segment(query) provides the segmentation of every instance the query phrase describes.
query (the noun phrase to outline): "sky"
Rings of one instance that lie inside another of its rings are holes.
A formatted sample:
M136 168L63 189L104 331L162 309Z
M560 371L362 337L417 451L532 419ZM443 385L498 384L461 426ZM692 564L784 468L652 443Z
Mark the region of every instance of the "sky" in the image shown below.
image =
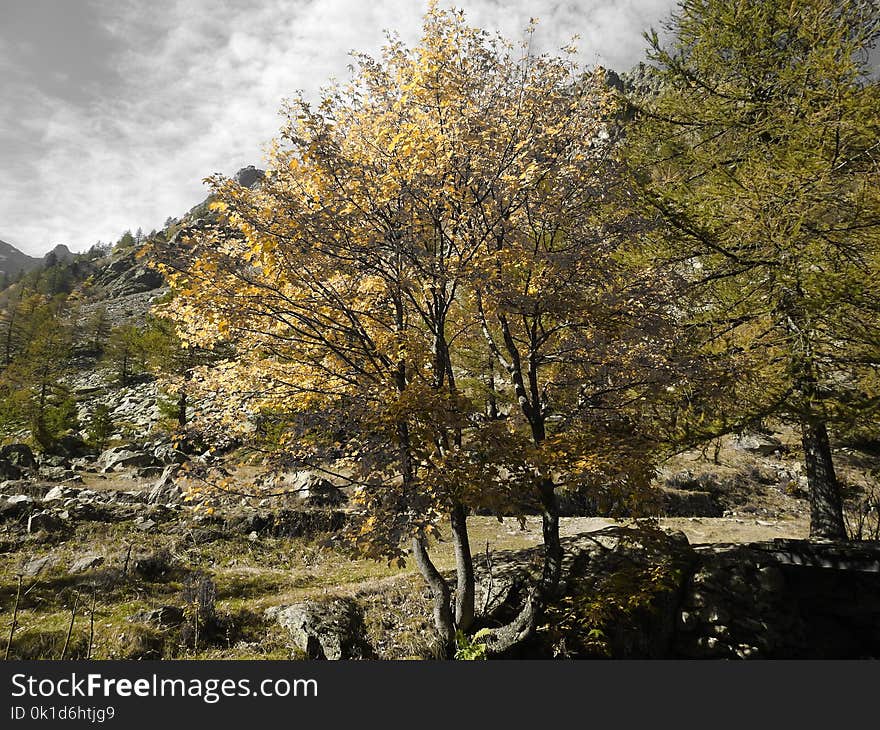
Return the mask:
M230 176L249 163L261 167L265 148L281 127L281 101L301 91L311 99L332 79L346 80L351 50L377 54L389 29L409 44L417 42L427 0L0 0L0 238L33 255L41 255L60 243L82 251L98 241L115 242L126 229L158 230L169 216L178 217L208 195L202 179L217 172ZM518 41L533 16L540 20L535 40L539 50L554 52L578 35L579 61L625 71L644 57L643 29L659 26L674 6L674 0L460 0L451 4L464 10L470 23Z

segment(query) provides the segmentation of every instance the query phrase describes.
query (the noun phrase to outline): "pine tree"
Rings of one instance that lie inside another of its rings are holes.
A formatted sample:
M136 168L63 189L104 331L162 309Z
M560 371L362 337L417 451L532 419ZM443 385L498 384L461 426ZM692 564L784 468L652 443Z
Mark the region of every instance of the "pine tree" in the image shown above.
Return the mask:
M828 429L877 416L880 308L880 95L876 81L870 78L866 54L880 32L880 8L870 0L682 0L669 25L670 44L664 48L655 32L648 35L661 89L658 95L637 101L639 120L629 132L628 157L643 206L665 223L646 243L654 255L673 262L688 279L686 327L701 333L704 351L734 358L744 375L728 394L728 423L774 414L800 426L811 495L811 536L845 538L840 488L834 471Z

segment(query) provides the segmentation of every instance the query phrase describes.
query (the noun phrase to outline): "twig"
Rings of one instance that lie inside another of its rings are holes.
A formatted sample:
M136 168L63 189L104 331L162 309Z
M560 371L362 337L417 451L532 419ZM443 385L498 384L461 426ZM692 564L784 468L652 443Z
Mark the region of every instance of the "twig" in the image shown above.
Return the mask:
M199 632L199 601L197 596L194 603L194 651L196 654L198 650Z
M494 585L493 564L489 547L489 542L487 539L485 552L488 575L483 604L483 608L481 613L485 616L487 614L492 592Z
M123 571L123 576L127 575L127 572L131 554L133 545L133 544L129 542L126 555L124 560Z
M89 638L87 654L87 659L91 659L94 639L94 618L96 605L97 585L93 584L92 602L90 612L90 619Z
M7 645L5 652L5 660L9 659L10 652L15 630L17 625L18 612L23 579L23 574L18 574L18 582L13 612L12 621L10 628Z
M75 620L78 601L78 597L74 596L70 623L60 659L64 660L70 641Z

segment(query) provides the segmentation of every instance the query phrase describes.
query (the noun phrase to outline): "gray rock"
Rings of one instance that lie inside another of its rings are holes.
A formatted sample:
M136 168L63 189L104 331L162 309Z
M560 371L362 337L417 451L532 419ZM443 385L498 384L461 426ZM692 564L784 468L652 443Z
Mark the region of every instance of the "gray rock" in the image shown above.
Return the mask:
M21 443L14 443L0 447L0 460L4 460L22 469L34 469L38 466L32 451L28 445Z
M158 460L167 465L177 465L185 463L189 457L183 452L175 448L170 444L161 444L156 446L153 452Z
M27 529L28 533L34 533L42 530L48 532L55 532L63 528L64 522L55 513L48 511L43 511L32 514L28 519Z
M731 444L732 447L739 450L764 456L771 456L777 452L783 453L788 450L780 440L772 436L765 434L753 432L744 432L733 437Z
M35 577L54 563L52 556L44 556L46 557L32 559L25 563L22 569L22 574L27 577Z
M4 459L0 459L0 479L7 480L17 480L21 478L23 473L19 467Z
M177 466L172 465L165 468L161 476L154 484L147 497L148 504L167 503L174 503L179 502L182 497L182 492L179 486L175 484L174 477L178 470Z
M288 631L295 645L311 659L359 659L371 657L372 652L366 637L362 609L351 599L339 598L326 602L309 601L301 603L271 608L265 613L268 620L277 622Z
M305 470L287 474L282 481L283 488L292 492L308 506L337 506L345 503L347 499L342 491L326 479L310 471Z
M40 470L40 474L45 480L58 482L63 481L75 482L77 481L82 482L82 479L73 470L61 466L57 467L45 467Z
M61 500L74 495L76 490L74 490L57 485L53 487L49 491L43 498L42 502L48 502Z
M248 188L254 188L265 176L264 171L256 168L252 165L250 165L241 169L235 174L234 179L239 185Z
M98 461L103 467L103 471L108 472L128 468L140 468L159 465L156 459L153 455L141 451L137 451L122 447L112 447L101 454Z
M87 555L81 557L74 561L70 567L70 573L80 573L88 571L101 566L105 560L103 556L97 555Z

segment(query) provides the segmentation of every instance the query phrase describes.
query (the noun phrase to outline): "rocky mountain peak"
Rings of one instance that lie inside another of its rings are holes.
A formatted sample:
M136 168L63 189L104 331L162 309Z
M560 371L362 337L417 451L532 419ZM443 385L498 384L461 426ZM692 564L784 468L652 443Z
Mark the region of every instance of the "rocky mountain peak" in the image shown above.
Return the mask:
M58 244L45 255L44 259L48 258L53 255L59 261L73 260L74 255L65 244Z
M234 176L234 180L240 185L244 187L252 188L265 177L265 172L252 165L249 165L239 170Z

